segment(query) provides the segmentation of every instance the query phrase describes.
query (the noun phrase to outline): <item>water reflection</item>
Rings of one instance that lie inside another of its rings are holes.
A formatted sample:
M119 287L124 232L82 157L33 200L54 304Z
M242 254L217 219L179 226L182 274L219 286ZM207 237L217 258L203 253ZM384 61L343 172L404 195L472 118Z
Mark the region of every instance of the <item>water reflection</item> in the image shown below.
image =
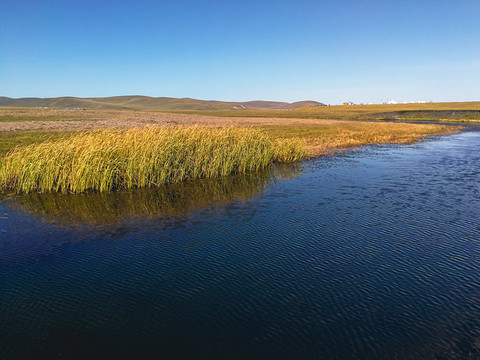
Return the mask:
M128 190L109 193L67 194L52 193L20 195L14 195L5 200L5 205L13 210L20 210L34 216L40 217L45 221L58 225L69 226L85 225L106 226L117 224L126 220L144 218L148 219L184 215L193 210L213 204L219 205L235 201L247 201L262 191L265 187L279 179L293 179L301 174L301 164L278 165L272 169L250 174L223 177L218 179L205 179L179 184L167 185L152 189L144 189Z
M305 162L302 168L278 167L267 173L173 186L161 191L58 197L47 207L43 196L15 197L0 203L0 358L221 358L416 359L480 359L480 289L479 285L480 261L480 133L471 131L411 146L383 146ZM105 223L107 214L113 226L65 228L38 220L46 220L72 224L84 222ZM299 178L289 181L276 181L300 174ZM83 198L91 199L88 205L76 203ZM27 217L21 208L36 215ZM79 207L89 210L79 216ZM129 215L133 220L121 221Z

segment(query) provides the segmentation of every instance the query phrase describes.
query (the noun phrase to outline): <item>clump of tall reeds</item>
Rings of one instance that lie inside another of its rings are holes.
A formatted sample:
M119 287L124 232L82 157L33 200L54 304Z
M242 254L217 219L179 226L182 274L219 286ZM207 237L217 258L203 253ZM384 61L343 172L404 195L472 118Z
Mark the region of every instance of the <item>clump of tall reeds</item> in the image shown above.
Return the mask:
M305 156L304 146L301 142L293 140L274 140L261 131L250 128L193 126L169 128L152 127L123 130L112 129L88 132L73 136L66 139L48 141L14 149L0 161L0 189L12 189L18 193L41 192L53 191L79 193L87 191L98 191L103 192L121 188L138 188L149 187L199 178L208 178L231 174L251 172L265 168L274 162L290 162Z

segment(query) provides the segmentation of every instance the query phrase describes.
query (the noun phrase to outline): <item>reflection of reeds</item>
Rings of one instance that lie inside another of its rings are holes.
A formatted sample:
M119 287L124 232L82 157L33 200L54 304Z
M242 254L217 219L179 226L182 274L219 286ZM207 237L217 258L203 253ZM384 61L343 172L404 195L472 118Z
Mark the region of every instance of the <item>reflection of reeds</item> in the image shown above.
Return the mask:
M88 132L65 139L49 141L15 149L6 155L0 164L0 188L13 190L19 193L54 191L80 193L92 190L104 192L122 188L126 189L151 187L194 179L246 173L263 169L273 162L290 162L305 156L304 145L298 140L273 140L262 131L249 128L192 126L194 127L159 128L137 128L126 130L107 130Z
M67 225L87 224L96 225L111 225L121 222L126 219L145 217L151 218L182 215L192 210L206 206L213 203L226 203L236 200L245 200L259 193L265 186L276 178L271 171L262 171L252 174L230 176L214 179L206 179L162 186L150 189L123 190L109 193L88 193L84 194L36 193L20 195L13 195L5 204L40 217L49 222ZM281 178L296 176L283 166Z

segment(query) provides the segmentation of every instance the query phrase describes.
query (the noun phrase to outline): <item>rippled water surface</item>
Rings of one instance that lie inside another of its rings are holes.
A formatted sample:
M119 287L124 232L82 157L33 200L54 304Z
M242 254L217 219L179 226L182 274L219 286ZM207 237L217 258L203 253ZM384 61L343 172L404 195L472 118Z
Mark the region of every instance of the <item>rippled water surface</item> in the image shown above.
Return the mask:
M466 132L416 145L375 147L334 157L317 159L292 167L277 168L271 173L190 184L153 191L126 192L108 195L6 197L0 201L0 358L116 358L256 358L423 359L480 358L480 132Z

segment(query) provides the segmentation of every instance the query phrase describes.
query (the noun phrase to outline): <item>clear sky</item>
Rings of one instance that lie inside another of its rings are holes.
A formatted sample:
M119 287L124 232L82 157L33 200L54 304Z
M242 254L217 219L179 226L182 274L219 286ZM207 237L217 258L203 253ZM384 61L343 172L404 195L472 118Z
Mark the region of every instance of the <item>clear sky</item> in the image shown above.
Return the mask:
M262 100L296 101L309 99L334 104L344 101L371 102L390 100L465 101L480 100L480 0L339 0L335 1L291 0L168 0L162 1L78 0L0 0L0 96L27 97L144 95L233 101Z

